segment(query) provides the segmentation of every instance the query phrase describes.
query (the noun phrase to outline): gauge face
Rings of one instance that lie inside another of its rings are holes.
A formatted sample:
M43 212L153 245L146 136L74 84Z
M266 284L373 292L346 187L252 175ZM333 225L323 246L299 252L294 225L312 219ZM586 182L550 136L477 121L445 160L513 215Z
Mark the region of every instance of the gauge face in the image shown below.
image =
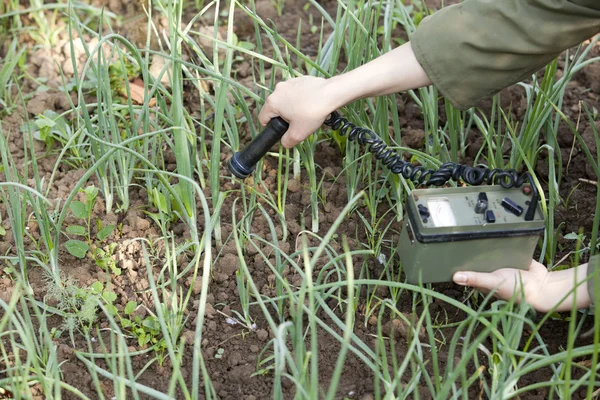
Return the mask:
M427 205L429 210L431 214L432 221L435 227L439 227L458 226L450 203L447 198L431 198L427 200Z

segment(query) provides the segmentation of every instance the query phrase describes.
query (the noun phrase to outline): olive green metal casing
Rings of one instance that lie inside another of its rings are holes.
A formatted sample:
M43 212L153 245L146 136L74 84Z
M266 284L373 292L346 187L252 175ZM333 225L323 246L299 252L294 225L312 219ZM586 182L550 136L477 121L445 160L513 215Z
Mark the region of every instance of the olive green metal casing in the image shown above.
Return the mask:
M452 281L452 275L457 271L492 272L501 268L514 268L527 269L530 264L536 245L545 225L542 213L537 205L533 220L526 222L524 218L531 196L524 193L522 189L505 189L498 185L486 186L450 188L416 189L408 196L407 209L399 244L399 255L408 283L431 283ZM493 212L495 219L493 223L486 221L486 213L476 212L478 197L481 192L486 193L488 209ZM503 198L508 198L523 209L522 214L518 216L506 210L502 203Z

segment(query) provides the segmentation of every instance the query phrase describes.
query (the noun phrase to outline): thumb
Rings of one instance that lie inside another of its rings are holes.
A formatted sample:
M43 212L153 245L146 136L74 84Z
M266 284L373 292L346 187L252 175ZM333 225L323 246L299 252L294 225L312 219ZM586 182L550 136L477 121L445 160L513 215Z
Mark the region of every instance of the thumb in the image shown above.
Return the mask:
M489 291L493 290L498 288L506 278L495 274L489 273L485 273L469 271L458 271L453 276L453 280L456 284L464 286L470 286L480 290Z

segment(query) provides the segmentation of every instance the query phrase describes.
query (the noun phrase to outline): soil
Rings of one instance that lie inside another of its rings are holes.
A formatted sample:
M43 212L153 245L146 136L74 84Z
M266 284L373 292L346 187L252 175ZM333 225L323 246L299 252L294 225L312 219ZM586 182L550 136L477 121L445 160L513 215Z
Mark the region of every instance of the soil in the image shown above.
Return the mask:
M263 317L257 318L255 330L231 322L226 318L239 308L235 273L239 255L231 242L213 250L215 257L209 291L202 349L216 393L222 399L257 399L271 397L273 378L270 374L255 374L263 350L274 336ZM119 276L108 276L90 260L74 258L62 245L59 256L62 271L85 287L108 279L117 296L116 306L121 311L130 300L153 309L153 300L147 291L149 284L140 238L158 238L159 233L155 224L144 212L149 199L143 188L131 187L131 206L125 214L106 213L104 200L100 198L92 213L105 224L121 223L123 227L110 238L116 243L115 258L123 273ZM69 98L56 89L62 84L57 64L63 66L65 74L73 73L65 31L54 49L32 47L27 59L30 78L24 80L22 89L27 97L26 107L17 107L9 116L0 109L2 129L8 140L10 154L20 170L25 171L24 139L20 129L25 120L50 110L60 113L69 110L76 97ZM560 233L561 257L573 250L574 242L562 239L562 234L580 231L590 234L596 205L596 177L583 151L566 125L561 124L558 137L563 165L569 166L560 183L561 193L569 193L569 201L556 209L555 219ZM64 381L91 398L95 398L96 389L88 370L75 355L74 350L87 350L87 343L79 336L73 345L67 334L56 339ZM54 174L48 197L53 201L66 198L86 171L65 163L56 164L56 154L46 154L44 143L36 142L35 149L39 156L39 173L48 180ZM600 63L585 67L568 86L564 105L572 120L577 120L580 112L579 101L600 108ZM302 227L310 223L310 192L308 182L291 181L285 211L288 216L306 216L305 220L292 217L287 222L290 236L279 244L283 252L290 253L297 247L296 238ZM258 0L256 4L257 11L264 20L272 19L279 33L294 43L296 39L298 20L308 25L310 13L316 22L320 20L313 7L305 11L303 2L287 1L282 17L276 14L269 0ZM356 355L349 353L341 378L338 398L372 399L374 395L373 374ZM141 11L140 1L97 0L93 3L125 17L124 23L114 28L136 43L145 41L145 27L141 29L138 17ZM188 277L181 284L193 292L186 314L189 318L182 333L187 340L187 350L182 361L182 374L186 382L191 382L192 349L201 278ZM403 144L420 148L423 138L423 120L416 105L408 95L398 95L402 108ZM343 175L335 183L324 179L328 207L321 211L321 232L326 232L348 202ZM274 294L273 277L256 250L248 247L246 260L254 280L264 295ZM325 383L333 372L339 351L339 342L324 332L320 335L319 364L321 378ZM333 144L321 143L315 155L319 177L332 172L335 177L341 173L342 157ZM567 344L568 323L560 319L549 319L540 332L551 353L559 351ZM155 362L140 375L138 382L165 392L169 384L171 367L168 358L162 366ZM515 86L501 92L502 105L517 120L523 116L523 90ZM399 320L386 316L383 332L397 337L395 352L400 359L407 352L406 329ZM350 246L356 248L365 236L360 219L354 214L341 228L339 233L350 236ZM466 315L445 303L435 301L428 306L433 315L446 316L449 323L461 321ZM377 335L375 321L362 313L363 323L356 323L355 334L374 347L373 337ZM43 271L31 267L28 278L37 299L43 300L47 293ZM1 225L9 232L0 239L0 254L8 254L13 247L11 228L4 206L0 204ZM464 302L471 293L453 284L438 284L434 290ZM241 40L253 40L254 28L249 20L241 16L236 23L236 33ZM225 239L231 232L233 198L227 198L221 216ZM0 271L0 299L8 301L12 295L14 281ZM301 37L303 53L315 55L320 37L307 34ZM257 217L253 222L253 232L269 241L271 233L265 218ZM581 117L579 130L594 155L593 132L586 119ZM249 86L253 78L246 61L236 64L236 77ZM30 236L24 237L25 245L32 249L40 232L33 217L27 225ZM267 162L262 174L265 183L273 188L276 183L276 165ZM527 377L521 384L552 379L552 370L541 369ZM404 293L398 306L409 318L412 311L412 294ZM547 180L547 154L540 154L536 170L540 179ZM482 144L481 136L472 131L467 163ZM148 354L133 357L134 371L140 371L150 359ZM188 88L186 108L196 111L199 106L193 90ZM100 379L104 394L108 399L114 395L112 381ZM164 242L157 241L152 255L158 259L165 255ZM183 241L188 233L182 224L173 228L177 239ZM380 274L382 267L376 260L367 260L372 274ZM286 399L294 395L294 386L291 381L285 381L284 392ZM391 241L397 241L400 225L392 220ZM439 338L452 336L455 328L443 328L438 332ZM528 393L528 398L546 398L544 389ZM109 322L104 318L97 323L105 337ZM447 347L440 350L441 366L448 362ZM288 270L286 278L293 283L302 278ZM420 390L421 398L431 398L424 384ZM323 1L323 7L335 9L335 1ZM164 158L174 166L174 155L167 152ZM134 340L127 340L131 351L139 349ZM600 47L596 46L589 56L600 56ZM224 180L224 189L231 188L236 184ZM60 327L61 319L54 318L48 321ZM581 338L577 344L588 344L591 339ZM472 397L479 395L479 387L473 387ZM389 296L382 287L378 296ZM490 103L482 102L482 109L490 108ZM41 84L48 86L46 91L38 91ZM158 277L159 262L152 272ZM592 327L592 321L587 320L584 328ZM223 177L228 174L223 161ZM430 5L439 6L438 1L431 1ZM66 220L67 226L76 220ZM211 23L208 16L203 23ZM99 343L94 350L101 351Z

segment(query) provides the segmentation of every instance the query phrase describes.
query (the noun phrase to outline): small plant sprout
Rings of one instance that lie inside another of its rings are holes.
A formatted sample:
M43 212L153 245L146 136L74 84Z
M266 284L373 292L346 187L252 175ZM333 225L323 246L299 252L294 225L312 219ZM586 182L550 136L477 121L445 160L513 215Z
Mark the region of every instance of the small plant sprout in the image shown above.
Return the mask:
M73 239L69 239L65 245L70 254L78 258L84 258L91 249L91 256L98 266L115 274L120 274L120 270L117 266L113 256L118 243L112 243L103 248L101 247L101 243L109 237L115 229L115 225L111 224L104 226L99 218L95 220L95 227L92 223L92 217L98 194L98 189L94 186L89 186L82 190L85 195L85 201L73 201L70 205L71 212L73 216L83 222L84 225L69 225L66 229L67 234L83 237L85 240ZM91 234L95 230L95 235Z
M79 286L72 277L66 277L63 275L58 279L52 275L46 276L47 294L48 298L57 301L56 309L61 313L63 318L62 331L67 331L71 339L73 346L75 346L74 332L79 331L83 334L88 333L92 327L92 323L97 319L98 306L101 296L96 287L92 286L91 290L86 289ZM57 333L58 337L61 334Z

